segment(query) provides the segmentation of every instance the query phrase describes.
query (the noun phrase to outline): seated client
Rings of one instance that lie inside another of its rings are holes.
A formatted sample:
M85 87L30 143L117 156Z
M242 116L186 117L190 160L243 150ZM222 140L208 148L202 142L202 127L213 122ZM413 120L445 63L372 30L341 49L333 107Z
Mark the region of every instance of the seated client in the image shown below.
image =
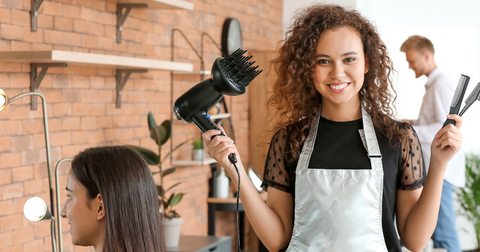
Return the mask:
M159 205L154 181L147 164L138 152L128 147L122 146L105 146L86 149L75 156L72 162L72 167L67 176L67 198L60 215L68 220L73 245L86 246L93 246L96 252L165 252L165 248L159 210Z

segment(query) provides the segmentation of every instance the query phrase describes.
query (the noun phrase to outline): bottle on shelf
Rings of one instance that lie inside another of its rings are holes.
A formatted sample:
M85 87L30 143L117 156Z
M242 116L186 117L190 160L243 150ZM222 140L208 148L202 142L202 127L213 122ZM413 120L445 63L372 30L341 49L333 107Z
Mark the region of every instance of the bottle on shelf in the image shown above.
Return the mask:
M217 187L216 185L217 191L216 193L217 197L218 198L228 198L229 190L229 180L227 176L226 177L224 169L225 168L221 167L221 173L217 176L216 181Z

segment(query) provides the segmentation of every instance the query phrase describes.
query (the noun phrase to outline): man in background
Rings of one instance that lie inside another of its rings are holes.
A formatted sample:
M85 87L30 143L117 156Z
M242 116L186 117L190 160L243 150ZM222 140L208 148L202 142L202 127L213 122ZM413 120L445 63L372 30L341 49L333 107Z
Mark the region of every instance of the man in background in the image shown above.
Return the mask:
M412 125L416 131L421 144L426 167L428 170L431 152L430 147L437 131L441 128L449 113L449 109L456 87L455 83L438 68L434 60L434 48L432 42L427 38L420 36L411 36L401 46L400 51L405 52L409 66L415 73L417 79L423 75L428 76L428 80L425 86L426 90L421 107L418 119L412 121ZM445 248L449 252L461 252L458 236L455 226L455 216L453 202L453 186L461 187L465 187L465 155L462 148L452 159L449 163L445 174L440 207L437 225L432 237L435 248Z

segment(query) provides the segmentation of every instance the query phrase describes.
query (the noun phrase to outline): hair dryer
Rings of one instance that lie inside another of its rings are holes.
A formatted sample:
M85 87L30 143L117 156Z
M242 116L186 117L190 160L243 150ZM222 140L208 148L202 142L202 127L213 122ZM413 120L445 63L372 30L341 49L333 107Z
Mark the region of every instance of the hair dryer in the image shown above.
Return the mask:
M205 80L194 86L182 95L175 101L173 109L176 118L184 123L190 123L194 122L197 127L204 132L213 129L219 129L207 113L214 106L219 102L223 95L236 96L246 93L246 88L255 77L264 70L256 70L259 66L251 67L255 62L248 62L253 56L242 56L247 50L238 49L230 55L224 58L220 57L216 59L212 67L211 78Z

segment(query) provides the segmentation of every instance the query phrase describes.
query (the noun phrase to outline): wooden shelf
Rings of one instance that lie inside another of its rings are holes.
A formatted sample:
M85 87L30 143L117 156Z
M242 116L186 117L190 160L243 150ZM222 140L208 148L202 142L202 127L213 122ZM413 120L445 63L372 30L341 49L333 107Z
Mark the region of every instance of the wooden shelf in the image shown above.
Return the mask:
M189 72L193 71L193 64L148 59L100 54L65 51L52 50L50 51L22 51L0 52L0 61L20 62L39 63L68 63L74 65L87 65L125 69L151 69Z
M194 166L205 165L214 163L218 162L216 160L210 157L205 157L203 161L187 160L173 160L172 163L173 166Z
M219 119L230 118L231 116L231 114L229 113L221 113L223 114L211 115L211 118L209 119L216 120L214 119Z
M190 2L182 0L106 0L110 2L114 2L122 4L148 4L148 8L151 9L155 9L176 10L193 10L194 6L192 2Z
M183 75L187 74L192 75L211 75L211 71L194 71L190 72L178 71L174 71L173 74L178 75Z

